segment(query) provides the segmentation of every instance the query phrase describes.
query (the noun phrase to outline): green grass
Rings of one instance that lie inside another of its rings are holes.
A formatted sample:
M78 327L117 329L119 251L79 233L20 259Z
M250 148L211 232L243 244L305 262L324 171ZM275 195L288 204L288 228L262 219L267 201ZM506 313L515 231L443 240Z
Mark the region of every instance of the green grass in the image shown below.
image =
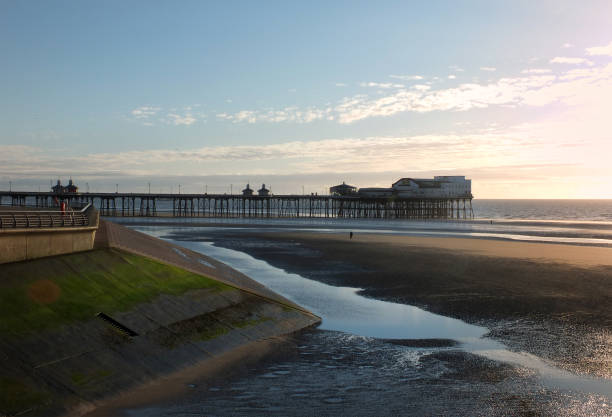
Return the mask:
M179 295L189 290L206 288L215 291L231 290L231 287L209 278L199 275L140 256L112 249L99 250L9 264L0 266L0 337L11 335L21 335L74 322L92 319L96 313L102 311L108 314L119 311L126 311L141 303L147 302L162 294ZM34 300L29 294L29 290L33 284L41 280L49 280L59 288L57 300Z

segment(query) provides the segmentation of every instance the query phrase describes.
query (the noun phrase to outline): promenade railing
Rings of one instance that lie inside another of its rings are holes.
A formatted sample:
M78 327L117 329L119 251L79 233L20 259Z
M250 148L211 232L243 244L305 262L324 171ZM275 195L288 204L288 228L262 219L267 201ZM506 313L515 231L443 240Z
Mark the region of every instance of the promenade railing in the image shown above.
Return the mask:
M68 207L63 213L60 209L52 210L42 210L36 209L15 211L17 210L6 210L0 209L0 229L42 228L80 227L84 227L89 226L89 218L86 212L92 204L88 204L81 209L76 210Z

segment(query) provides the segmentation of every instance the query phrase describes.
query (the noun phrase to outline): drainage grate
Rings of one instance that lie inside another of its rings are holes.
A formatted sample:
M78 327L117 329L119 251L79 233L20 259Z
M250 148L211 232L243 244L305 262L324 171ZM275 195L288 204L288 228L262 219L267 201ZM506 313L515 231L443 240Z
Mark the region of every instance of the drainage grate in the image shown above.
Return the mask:
M100 318L110 324L117 329L129 336L132 337L139 336L137 335L139 334L132 330L115 320L113 318L102 312L99 312L96 316Z

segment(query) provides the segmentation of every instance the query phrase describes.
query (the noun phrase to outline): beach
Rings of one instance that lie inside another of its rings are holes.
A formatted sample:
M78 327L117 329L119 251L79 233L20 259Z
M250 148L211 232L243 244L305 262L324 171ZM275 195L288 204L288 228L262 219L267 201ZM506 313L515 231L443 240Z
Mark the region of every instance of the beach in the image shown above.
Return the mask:
M612 247L442 236L436 237L358 229L301 228L274 223L256 226L193 222L154 224L139 221L131 227L224 262L291 300L314 310L324 319L321 327L287 337L281 342L265 343L255 350L227 358L221 370L205 363L179 372L140 391L127 393L92 415L108 414L137 416L160 415L229 414L304 415L304 410L318 411L321 415L425 414L448 415L610 415L609 381L612 377L612 314L608 308L612 300ZM425 320L425 311L412 316L393 317L393 311L403 311L399 306L414 306L438 315L432 336L419 336L409 328L421 326L412 320ZM474 330L482 329L480 343L518 355L519 363L479 352L464 336ZM560 388L542 376L542 364L570 373L571 388ZM397 329L389 336L376 336L376 325ZM294 292L285 292L284 281L290 281ZM371 310L379 301L392 303ZM592 378L597 387L582 386ZM530 366L532 355L541 365ZM461 320L446 325L444 320Z
M487 239L407 236L356 232L351 240L348 233L274 232L249 232L225 229L222 236L215 234L215 244L248 253L277 267L330 285L360 288L363 296L417 306L429 311L490 328L489 337L499 340L512 349L532 353L572 372L608 378L612 377L612 279L612 248L508 241ZM196 239L194 232L181 233L174 229L171 239L184 240Z

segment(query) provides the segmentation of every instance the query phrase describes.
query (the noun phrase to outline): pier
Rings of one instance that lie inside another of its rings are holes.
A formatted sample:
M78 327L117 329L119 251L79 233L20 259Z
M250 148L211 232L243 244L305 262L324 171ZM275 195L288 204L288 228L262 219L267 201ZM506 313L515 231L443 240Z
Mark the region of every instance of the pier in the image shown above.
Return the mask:
M401 198L396 196L384 197L315 195L269 195L265 196L228 194L162 194L140 193L72 193L0 191L0 204L13 206L47 208L56 206L58 201L65 201L70 205L81 205L91 203L99 210L102 216L129 217L200 217L223 218L356 218L379 219L472 219L473 215L471 194L458 197Z

